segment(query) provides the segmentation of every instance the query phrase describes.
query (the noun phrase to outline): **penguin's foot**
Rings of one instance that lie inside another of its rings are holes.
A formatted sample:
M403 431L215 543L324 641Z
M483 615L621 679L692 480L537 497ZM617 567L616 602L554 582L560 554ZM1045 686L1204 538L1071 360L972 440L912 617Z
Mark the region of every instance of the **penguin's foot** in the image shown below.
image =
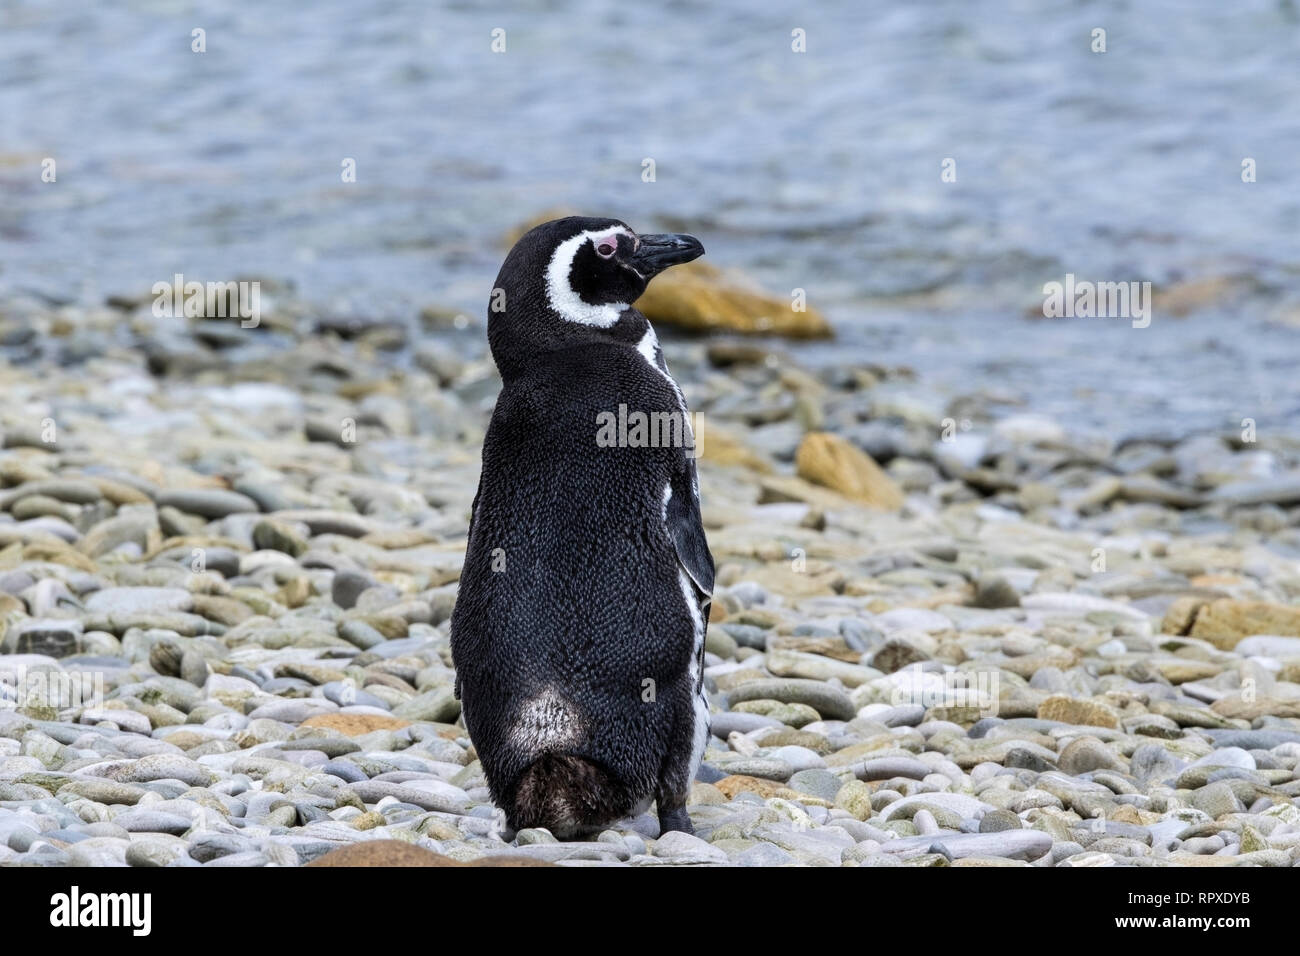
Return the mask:
M671 808L660 808L658 815L661 835L671 831L678 831L693 835L695 830L684 805Z

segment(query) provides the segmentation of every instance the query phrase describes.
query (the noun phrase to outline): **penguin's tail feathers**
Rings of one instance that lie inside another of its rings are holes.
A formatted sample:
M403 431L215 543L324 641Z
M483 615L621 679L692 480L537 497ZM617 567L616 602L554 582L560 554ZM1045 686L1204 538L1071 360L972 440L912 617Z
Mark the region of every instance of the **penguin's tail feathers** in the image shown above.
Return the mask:
M625 785L604 767L584 757L563 753L549 753L538 758L523 771L516 785L513 803L508 812L509 823L515 831L527 827L545 827L561 840L594 831L629 814L634 802Z

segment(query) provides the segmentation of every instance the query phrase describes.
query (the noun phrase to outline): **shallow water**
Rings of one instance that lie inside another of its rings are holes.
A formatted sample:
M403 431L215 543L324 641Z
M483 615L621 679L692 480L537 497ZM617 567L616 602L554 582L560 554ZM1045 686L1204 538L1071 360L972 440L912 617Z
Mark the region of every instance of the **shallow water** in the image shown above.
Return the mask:
M1294 342L1300 292L1300 12L1294 2L993 3L956 0L911 6L832 0L810 12L728 0L717 3L533 2L511 12L420 2L294 4L276 0L240 10L219 3L0 4L0 286L92 302L111 292L139 292L177 272L199 279L255 275L293 278L304 297L341 309L405 316L432 302L480 312L501 257L502 232L550 206L620 216L639 228L688 229L703 238L713 262L747 269L775 291L801 286L841 330L841 343L805 354L914 365L927 380L965 390L1012 385L1033 409L1112 430L1226 426L1245 418L1300 422ZM1229 273L1249 277L1253 293L1181 320L1157 314L1147 330L1116 320L1026 320L1045 283L1069 273L1096 280L1170 281ZM1107 29L1107 53L1090 52L1092 28ZM40 182L40 161L57 159L57 183ZM1242 157L1257 160L1258 182L1241 182ZM790 51L792 28L807 30L807 53ZM206 29L207 53L190 52L193 28ZM506 53L491 53L491 30L506 29ZM940 163L955 158L957 182L940 182ZM341 182L340 163L356 159L357 183ZM642 182L643 159L655 159L656 182Z

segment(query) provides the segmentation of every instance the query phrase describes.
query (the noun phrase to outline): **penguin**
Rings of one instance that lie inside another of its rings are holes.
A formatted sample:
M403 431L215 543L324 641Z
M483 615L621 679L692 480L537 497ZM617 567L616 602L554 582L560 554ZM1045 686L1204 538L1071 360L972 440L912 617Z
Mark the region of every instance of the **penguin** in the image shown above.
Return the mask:
M632 306L656 274L705 252L696 237L673 234L640 235L619 219L568 217L538 225L517 241L501 267L489 304L487 339L503 383L483 442L481 474L471 513L466 554L451 622L451 646L462 715L495 802L511 830L544 826L561 839L582 837L656 805L660 831L694 832L685 805L709 735L709 705L703 679L705 637L715 568L701 520L694 436L683 394L670 374L651 322ZM658 429L616 427L614 421L659 423Z

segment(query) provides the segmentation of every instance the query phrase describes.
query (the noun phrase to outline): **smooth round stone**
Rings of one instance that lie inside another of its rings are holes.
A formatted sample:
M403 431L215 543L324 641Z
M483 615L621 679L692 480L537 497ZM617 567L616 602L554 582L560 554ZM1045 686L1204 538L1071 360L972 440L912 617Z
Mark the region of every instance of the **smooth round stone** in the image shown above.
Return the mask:
M1013 585L1002 575L994 574L981 575L977 585L973 603L976 607L990 609L1017 607L1020 603L1020 595Z
M989 833L1023 829L1023 824L1019 816L1009 810L998 809L987 812L980 820L979 833Z
M725 741L733 731L745 734L764 727L774 727L779 728L784 726L781 721L764 715L743 712L727 711L712 714L710 728L712 735Z
M330 758L336 758L363 749L353 739L341 737L301 737L281 741L276 744L276 749L283 751L315 751L323 754Z
M1060 841L1053 844L1051 854L1052 863L1056 864L1085 852L1085 848L1077 842L1071 841Z
M1177 723L1164 716L1153 714L1145 714L1132 718L1127 718L1122 722L1126 732L1132 735L1155 737L1166 739L1177 739L1183 736L1183 731Z
M155 811L147 809L138 809L118 814L112 821L129 832L164 833L180 836L189 831L194 824L190 818L178 814Z
M295 677L279 677L266 681L261 688L263 692L282 696L298 697L310 695L314 689L314 685L304 679Z
M141 713L123 709L93 708L88 708L82 711L80 719L83 723L97 724L106 721L117 725L121 730L144 735L152 733L152 725L148 717Z
M1065 746L1061 751L1058 760L1058 766L1061 772L1074 776L1097 770L1113 770L1128 771L1128 764L1119 755L1096 738L1085 736L1076 739Z
M1002 774L1004 770L1003 766L997 763L991 762L982 762L973 767L969 773L972 785L977 787L982 784L991 779Z
M170 489L160 492L156 500L159 507L173 507L183 512L211 519L217 519L238 513L259 512L260 508L254 500L240 493L221 489Z
M71 779L60 788L60 793L69 793L106 805L118 804L135 805L149 791L141 786L104 779L89 777Z
M1185 762L1176 757L1163 746L1156 744L1145 744L1136 748L1131 756L1129 769L1132 775L1144 783L1156 780L1162 780L1174 776L1185 766Z
M126 852L125 861L129 866L140 867L168 867L185 854L185 844L180 841L173 843L156 840L142 839L132 842Z
M994 717L986 717L978 720L973 724L968 732L968 737L972 739L979 739L985 737L989 731L1005 722L1002 718Z
M982 812L994 809L991 805L974 797L961 794L941 792L931 792L902 797L892 802L883 813L884 820L888 821L897 818L904 818L909 815L906 811L919 804L928 804L951 812L962 818L975 818Z
M230 867L244 868L249 867L262 867L270 863L270 859L261 851L246 851L214 858L204 863L205 867L225 868Z
M1058 765L1054 763L1043 755L1025 746L1013 747L1007 751L1004 764L1007 768L1027 770L1036 773L1042 773L1058 769Z
M94 592L85 599L86 610L93 613L112 614L137 614L145 612L176 611L189 611L193 606L193 597L190 591L180 588L152 587L111 587Z
M374 649L387 642L387 638L373 626L361 620L349 620L339 626L339 636L362 651Z
M916 728L927 741L939 733L950 733L957 736L965 736L967 731L959 725L947 720L931 720L918 724Z
M892 779L898 777L903 777L920 780L933 773L934 768L922 761L899 757L882 757L853 764L851 768L858 779L867 782Z
M175 800L191 789L192 785L184 781L164 778L159 780L149 781L142 784L144 788L152 793L161 795L165 800ZM141 805L147 803L152 798L142 798Z
M887 727L916 726L922 723L927 709L921 704L890 707L882 711L868 715L870 719L874 720Z
M772 843L758 843L738 853L732 860L736 865L751 867L765 867L795 865L798 861L791 853Z
M786 784L792 789L832 802L843 785L843 781L835 774L826 769L807 769L796 772Z
M997 857L1011 859L1034 860L1051 851L1053 843L1052 837L1043 831L1023 829L989 833L970 833L927 835L904 837L885 843L882 848L886 853L923 852L941 852L950 859L960 859L970 857Z
M332 760L320 766L321 771L350 783L354 783L368 779L366 774L356 765L347 761Z
M728 858L724 851L693 835L678 831L672 831L663 835L654 841L651 850L655 856L680 862L705 863L709 862L726 863Z
M125 856L130 841L105 837L92 837L73 844L66 849L69 865L81 867L116 867L127 866Z
M815 680L775 678L750 681L739 685L731 690L727 695L730 706L744 701L765 699L776 700L786 703L803 703L813 708L824 718L846 720L852 720L856 715L857 710L848 694L830 684Z
M780 747L771 752L770 757L789 765L794 771L809 770L825 768L826 764L824 759L814 751L806 747L794 745Z
M1244 657L1257 656L1281 659L1300 656L1300 637L1287 636L1255 635L1243 639L1233 648L1233 652Z
M727 772L720 769L705 761L700 764L695 776L696 781L704 783L715 783L729 775Z
M14 813L7 816L0 816L0 841L11 848L19 852L26 852L32 842L40 837L40 833L33 825L37 819L29 815L21 815Z
M125 783L142 783L150 781L169 779L180 781L191 786L201 787L210 785L214 780L213 774L199 763L179 754L157 754L140 758L132 762L108 768L105 772L106 778Z
M1219 781L1196 790L1191 794L1190 803L1213 819L1217 819L1228 814L1243 812L1244 808L1232 789L1225 782Z
M264 718L291 724L299 724L313 716L336 711L338 707L334 703L316 698L304 698L273 701L260 705L247 715L252 720Z
M922 809L917 811L912 820L913 824L919 833L925 835L933 835L939 833L941 829L939 823L932 812L927 809Z
M350 790L368 804L378 803L387 796L427 811L434 810L443 812L462 813L468 808L469 796L461 789L445 782L432 780L405 784L397 784L369 780L348 784Z
M1252 770L1256 770L1256 762L1254 758L1248 751L1238 747L1222 747L1192 762L1188 768L1213 767L1217 768L1226 767Z
M1236 747L1249 751L1255 749L1273 750L1286 743L1300 743L1300 731L1272 730L1256 730L1244 731L1234 731L1220 732L1212 735L1217 746L1221 748Z
M204 831L190 834L188 855L200 863L205 863L216 858L246 851L251 848L249 838L229 834Z
M785 761L755 756L751 757L736 754L732 755L720 755L713 759L712 764L729 775L739 775L756 777L783 782L788 780L794 773L794 768Z
M377 696L357 687L351 683L340 681L332 681L322 685L321 689L325 697L342 707L357 706L366 706L378 708L384 711L390 710L389 704Z
M331 599L339 608L350 609L356 606L358 600L362 593L371 588L376 586L378 582L371 576L361 571L349 569L343 569L336 572L333 578L331 586Z
M1207 837L1192 838L1182 842L1180 849L1188 853L1203 854L1213 854L1227 846L1225 839L1219 834Z

